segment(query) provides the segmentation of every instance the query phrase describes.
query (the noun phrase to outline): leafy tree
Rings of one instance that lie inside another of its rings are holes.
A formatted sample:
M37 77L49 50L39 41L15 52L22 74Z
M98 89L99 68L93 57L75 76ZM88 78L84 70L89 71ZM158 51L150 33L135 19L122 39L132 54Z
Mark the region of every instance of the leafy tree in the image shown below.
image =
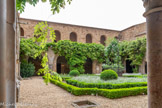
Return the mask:
M66 3L66 2L70 4L72 0L49 0L51 6L51 10L53 13L54 15L56 12L59 13L60 9L65 7ZM35 6L40 0L20 0L16 0L16 6L17 10L21 13L25 11L24 10L26 5L26 3L30 3L28 4ZM42 0L40 1L45 2L48 0Z
M133 70L133 72L137 73L139 69L140 64L141 65L146 53L146 39L145 37L143 38L139 38L135 40L131 41L123 41L119 43L118 42L118 41L114 39L115 40L112 40L110 44L106 47L105 52L105 56L107 57L106 61L109 66L111 66L118 63L118 61L120 66L124 60L128 60L132 61L130 65L136 67ZM118 55L118 51L119 49L119 53Z
M122 63L120 53L121 47L119 43L116 39L111 39L108 46L105 48L106 63L106 64L110 66L110 67L118 66L119 63L120 67L122 67ZM116 68L118 67L114 67Z

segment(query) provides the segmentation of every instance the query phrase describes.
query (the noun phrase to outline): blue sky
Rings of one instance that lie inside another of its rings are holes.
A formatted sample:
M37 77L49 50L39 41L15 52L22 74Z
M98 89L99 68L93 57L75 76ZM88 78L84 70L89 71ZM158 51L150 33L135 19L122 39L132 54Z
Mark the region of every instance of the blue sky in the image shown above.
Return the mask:
M52 13L50 10L50 6L48 2L46 3L41 3L41 2L36 5L36 7L30 6L28 3L25 9L25 12L20 15L23 18L35 19L42 20L57 22L70 24L86 26L101 28L119 30L121 30L133 25L140 23L145 22L145 18L142 16L145 10L143 6L143 4L142 0L73 0L71 4L72 5L66 5L64 10L62 8L59 14L52 15Z

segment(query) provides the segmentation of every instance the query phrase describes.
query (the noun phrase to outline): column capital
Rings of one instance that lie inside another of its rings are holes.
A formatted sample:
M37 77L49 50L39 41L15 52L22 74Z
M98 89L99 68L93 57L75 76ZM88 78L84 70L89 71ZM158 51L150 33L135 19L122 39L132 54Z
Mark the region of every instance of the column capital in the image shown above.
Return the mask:
M146 10L146 12L142 15L145 17L153 13L162 11L162 0L141 0L144 2L144 6Z

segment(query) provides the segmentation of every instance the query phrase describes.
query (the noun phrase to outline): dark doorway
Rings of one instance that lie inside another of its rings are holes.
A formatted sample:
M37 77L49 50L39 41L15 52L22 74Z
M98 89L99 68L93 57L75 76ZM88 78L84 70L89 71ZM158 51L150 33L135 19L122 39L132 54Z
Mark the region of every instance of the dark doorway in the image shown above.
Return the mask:
M128 60L126 60L126 73L133 73L133 69L134 67L130 65L132 61Z
M34 59L30 57L29 57L28 61L29 63L33 63L35 67L35 74L33 75L38 75L38 70L42 68L41 63L42 59L41 61L41 58L37 57L38 58ZM42 73L41 75L43 75Z
M64 56L59 56L57 59L57 73L64 74L68 74L70 70L68 65L67 62L67 61Z
M57 63L57 73L61 74L61 63Z
M85 66L84 64L85 74L92 74L92 61L89 57L86 61Z
M147 74L147 62L145 62L145 74Z

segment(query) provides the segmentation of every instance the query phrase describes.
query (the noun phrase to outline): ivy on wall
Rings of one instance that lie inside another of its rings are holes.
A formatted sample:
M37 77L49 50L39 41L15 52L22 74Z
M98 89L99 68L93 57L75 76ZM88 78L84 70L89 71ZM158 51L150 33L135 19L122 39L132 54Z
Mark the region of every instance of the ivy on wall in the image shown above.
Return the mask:
M88 58L89 58L93 61L94 60L96 60L101 63L105 60L104 53L104 46L100 44L90 43L85 44L76 42L72 42L68 40L61 40L56 43L47 43L47 48L50 47L53 49L54 53L59 55L60 56L65 56L66 59L70 68L70 70L77 70L81 73L84 73L85 69L84 71L84 65L87 59Z

